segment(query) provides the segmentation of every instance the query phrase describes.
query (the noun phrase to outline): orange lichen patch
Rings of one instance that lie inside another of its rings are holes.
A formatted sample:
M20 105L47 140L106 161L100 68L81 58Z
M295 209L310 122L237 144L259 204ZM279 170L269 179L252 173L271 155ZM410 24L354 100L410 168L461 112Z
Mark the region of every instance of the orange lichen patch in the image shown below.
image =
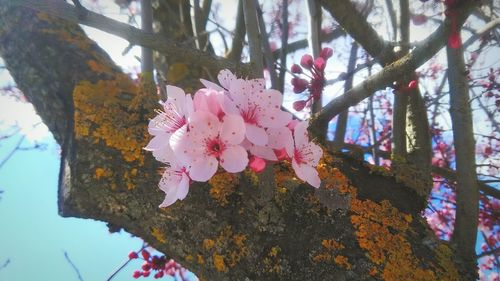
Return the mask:
M112 176L113 172L110 169L106 168L96 168L95 170L94 177L97 179L99 179L103 177L108 177Z
M295 185L299 183L299 181L296 177L291 165L288 161L283 161L273 166L274 167L274 171L275 179L277 185L277 189L279 193L286 193L288 189L287 186L290 185Z
M249 169L245 169L243 172L244 176L248 179L253 186L258 186L259 180L259 178L257 174L251 170Z
M410 231L410 224L413 220L412 216L403 213L396 209L387 201L381 201L379 204L369 200L360 200L355 198L351 200L351 211L354 213L351 217L351 221L356 230L355 233L360 247L366 250L370 260L380 267L380 272L376 271L372 268L368 274L372 275L379 274L385 280L430 280L459 280L451 278L454 275L450 273L454 268L453 263L450 262L445 265L449 266L453 269L442 269L444 265L435 266L429 263L430 268L423 268L419 266L426 263L417 259L412 251L411 245L407 238L407 232ZM450 259L443 258L445 261Z
M215 252L213 254L213 259L214 267L215 267L217 271L222 272L227 272L228 270L228 269L224 261L224 257L220 255Z
M197 257L197 263L202 265L205 264L205 261L202 255L198 254Z
M185 258L186 261L191 262L195 259L194 258L192 255L187 255Z
M137 174L137 170L138 169L134 168L129 171L125 171L123 178L127 187L128 190L131 190L135 188L136 186L133 180Z
M156 240L161 243L166 243L167 241L164 234L159 228L155 227L154 226L151 230L151 233Z
M273 247L272 247L263 261L265 269L269 272L271 273L275 273L280 274L283 270L281 265L282 261L280 257L279 256L280 251L281 253L281 249L279 246L275 246Z
M342 243L335 241L337 240L331 239L324 239L321 244L322 244L323 247L329 250L335 251L336 250L341 250L345 248L345 247Z
M213 248L215 244L215 241L211 239L204 239L203 243L203 247L205 250L209 250Z
M213 239L204 239L203 244L203 248L205 252L209 252L208 258L212 257L212 262L217 271L222 272L227 272L228 267L234 267L242 258L248 254L248 251L245 242L247 238L246 235L239 233L233 233L231 226L224 227L219 235Z
M87 63L90 69L95 72L102 73L111 73L112 71L111 67L110 66L105 64L102 62L98 62L95 60L88 60Z
M349 270L353 267L352 266L349 262L347 257L340 255L336 255L334 259L334 262L340 266L348 270Z
M208 181L211 187L209 192L210 196L218 202L222 207L229 203L227 197L236 191L236 187L239 183L239 176L240 175L226 172L218 172Z
M323 239L321 243L323 249L317 254L312 258L314 262L324 262L329 263L336 264L346 269L351 270L352 266L348 261L347 257L337 254L346 247L341 243L333 239Z
M126 108L138 98L137 95L138 89L130 80L127 75L115 75L115 80L100 80L96 83L92 83L88 81L82 81L74 88L73 97L75 108L75 134L77 139L89 137L96 143L102 142L106 145L119 151L122 155L124 160L128 162L138 161L141 165L144 160L142 149L146 144L147 140L147 127L143 121L144 117L137 111L129 112Z

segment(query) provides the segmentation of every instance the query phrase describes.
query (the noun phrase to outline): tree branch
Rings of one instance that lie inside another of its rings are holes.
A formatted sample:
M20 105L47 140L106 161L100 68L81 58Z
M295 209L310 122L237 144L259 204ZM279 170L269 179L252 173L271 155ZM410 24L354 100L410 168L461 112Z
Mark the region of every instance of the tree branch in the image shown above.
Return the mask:
M1 0L2 5L19 5L55 16L69 21L74 23L78 23L99 29L127 40L132 45L138 45L150 48L169 56L180 57L190 63L199 64L216 73L223 68L232 69L241 74L253 76L255 73L250 66L245 64L214 56L210 54L176 42L159 34L148 33L127 24L122 23L91 11L88 11L88 15L84 18L80 19L76 8L69 4L56 0L18 0L11 2L5 0Z
M385 67L377 73L369 77L360 84L357 85L349 91L329 102L313 119L310 127L311 131L319 140L323 140L322 132L325 132L329 121L334 117L347 108L356 104L373 94L375 91L380 90L392 85L393 81L404 75L409 75L438 52L446 44L450 28L449 21L444 21L446 22L442 25L427 38L417 44L413 51L396 61ZM467 1L461 7L457 22L460 26L464 23L475 3ZM371 46L372 49L379 50Z

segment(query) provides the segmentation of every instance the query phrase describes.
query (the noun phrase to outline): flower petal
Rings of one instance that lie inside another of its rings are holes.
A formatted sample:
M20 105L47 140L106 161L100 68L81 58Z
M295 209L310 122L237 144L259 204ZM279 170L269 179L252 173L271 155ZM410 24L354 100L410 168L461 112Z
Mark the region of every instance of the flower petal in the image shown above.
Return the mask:
M247 123L246 126L246 136L248 140L254 144L263 146L267 144L268 142L268 135L266 131L264 129L252 124Z
M189 190L189 177L184 173L182 173L182 177L181 180L178 185L177 192L177 197L179 200L183 200L187 195Z
M308 125L308 121L302 121L296 125L294 129L294 133L295 147L300 147L305 144L309 143L309 141L307 129Z
M191 179L195 181L204 182L208 181L216 172L218 167L218 163L215 157L204 157L194 159L191 163L190 172L189 174Z
M230 89L230 85L232 81L236 80L236 76L230 71L226 69L224 69L219 72L218 77L219 82L222 87L229 90Z
M318 173L316 169L308 165L300 165L294 160L292 160L292 166L297 176L297 177L313 186L313 187L318 188L320 187L321 181L318 175Z
M227 171L231 173L235 173L243 171L246 167L248 163L248 158L246 150L242 146L236 145L238 146L230 146L225 149L222 153L220 159L220 163L223 168Z
M224 91L224 89L218 85L210 81L204 79L200 79L200 81L206 88L211 89L218 91Z
M245 136L245 124L242 117L239 115L226 115L223 120L221 128L220 135L221 140L229 142L231 144L240 144L244 140Z
M280 149L285 148L289 156L293 156L294 145L291 131L286 127L281 127L279 128L275 128L269 129L267 130L269 137L269 139L268 146L274 149Z
M168 98L166 101L171 102L177 106L177 108L182 109L184 108L185 99L186 95L183 89L180 88L175 86L169 85L167 85L166 90Z

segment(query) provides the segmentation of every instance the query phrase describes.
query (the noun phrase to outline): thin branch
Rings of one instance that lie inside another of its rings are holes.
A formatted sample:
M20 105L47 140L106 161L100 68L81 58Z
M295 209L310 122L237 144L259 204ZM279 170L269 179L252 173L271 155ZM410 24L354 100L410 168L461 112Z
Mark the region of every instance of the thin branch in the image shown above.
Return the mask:
M226 57L232 61L240 61L241 57L246 30L244 18L243 7L243 0L238 0L238 10L236 18L236 24L232 42L232 45L230 50Z
M113 279L118 273L119 272L127 265L129 264L132 259L128 258L126 262L125 262L109 276L106 280L107 281L109 281ZM139 250L135 252L138 254L143 250L148 247L148 245L147 243L143 243L143 244Z
M13 2L5 0L0 0L0 5L18 5L35 10L73 22L93 27L122 38L126 40L131 44L150 48L166 55L171 56L180 57L187 62L202 65L208 69L216 73L223 68L232 69L239 73L254 77L255 73L249 65L214 56L210 54L176 42L159 34L148 33L127 24L119 22L102 15L89 11L85 18L80 19L76 8L70 4L56 0L18 0Z
M287 61L288 39L289 28L288 19L288 0L283 0L281 10L282 10L281 21L281 30L282 34L281 39L281 46L279 58L281 67L280 68L278 78L278 89L280 92L284 92L285 78L287 68L287 64L286 59Z
M24 135L22 135L18 141L15 146L4 158L0 163L0 169L6 164L9 159L13 156L15 152L19 150L20 147L26 136Z
M276 70L274 58L273 58L266 27L263 16L263 13L260 7L256 4L257 17L258 19L261 38L261 42L263 50L263 54L265 61L266 67L269 73L271 82L271 88L278 89L279 81L278 83L278 78Z
M141 28L144 32L148 33L152 33L153 29L153 15L151 3L151 0L141 0ZM153 56L152 49L145 47L141 47L141 72L153 72Z
M261 48L261 42L260 35L258 27L258 22L256 10L256 4L254 0L243 0L243 8L246 28L248 37L250 58L252 64L258 77L263 77L263 56Z
M329 42L347 34L346 33L342 28L337 28L332 31L325 34L323 33L320 34L320 39L322 43ZM301 40L295 41L287 45L286 54L291 53L296 51L302 49L306 48L308 45L308 41L307 39L303 39ZM276 59L277 58L279 57L281 52L281 48L280 48L273 51L273 55Z
M403 75L408 75L414 72L416 68L420 66L433 56L446 44L450 28L449 22L447 21L427 38L419 43L413 51L402 58L383 68L383 70L369 77L360 84L357 85L349 91L329 102L315 117L311 123L310 129L313 135L320 140L324 140L323 134L326 130L329 121L334 117L347 108L356 104L368 97L377 91L392 85L393 82ZM461 26L468 16L475 3L467 1L462 4L457 22Z
M0 266L0 270L4 269L5 268L10 264L11 260L9 259L8 259Z
M70 258L67 252L66 251L62 251L64 252L64 256L66 260L71 266L75 272L77 276L78 280L83 281L83 279L78 268Z

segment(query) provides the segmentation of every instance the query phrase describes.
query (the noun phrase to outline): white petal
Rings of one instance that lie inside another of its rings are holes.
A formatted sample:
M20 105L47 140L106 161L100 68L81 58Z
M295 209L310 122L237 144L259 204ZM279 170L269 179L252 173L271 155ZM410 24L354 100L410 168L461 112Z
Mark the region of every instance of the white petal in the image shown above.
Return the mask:
M204 182L208 181L216 172L218 167L218 160L214 157L207 157L205 158L197 158L191 163L190 172L189 174L191 179L195 181Z
M320 187L321 181L318 175L318 173L316 169L310 166L306 165L301 165L297 164L295 160L292 160L292 166L297 176L297 177L313 186L313 187L318 188Z
M240 146L230 146L225 149L222 153L220 161L221 166L227 171L231 173L235 173L243 171L246 167L248 163L248 158L246 150Z
M245 124L242 117L239 115L226 115L223 120L221 128L220 135L221 140L229 142L231 144L240 144L244 140L245 136Z
M262 146L267 144L268 142L268 135L264 129L252 124L247 123L246 126L246 136L250 142L251 142L257 145L261 145Z
M236 80L236 76L230 71L226 69L219 71L218 78L219 82L223 88L227 89L229 90L231 82L234 80Z
M181 180L178 185L177 192L177 197L179 200L183 200L187 195L189 190L189 177L184 173L183 172Z
M292 116L291 113L283 111L280 109L278 110L266 110L262 116L260 120L260 124L264 127L269 128L276 128L285 126L292 120Z
M213 114L209 112L205 111L196 111L190 116L189 123L189 129L191 137L196 141L200 140L204 138L213 138L219 135L220 123L217 117Z
M309 143L309 141L307 129L308 125L308 121L302 121L295 126L294 131L294 135L295 145L296 147L300 147L305 144Z
M276 161L278 160L274 151L272 148L266 146L262 146L252 145L249 150L251 154L264 159L272 161Z
M224 91L224 89L218 85L210 81L204 79L200 79L200 82L207 88L212 89L218 91Z
M166 89L168 98L167 101L173 103L180 109L184 108L185 98L186 94L185 94L184 90L178 87L170 85L167 85Z

